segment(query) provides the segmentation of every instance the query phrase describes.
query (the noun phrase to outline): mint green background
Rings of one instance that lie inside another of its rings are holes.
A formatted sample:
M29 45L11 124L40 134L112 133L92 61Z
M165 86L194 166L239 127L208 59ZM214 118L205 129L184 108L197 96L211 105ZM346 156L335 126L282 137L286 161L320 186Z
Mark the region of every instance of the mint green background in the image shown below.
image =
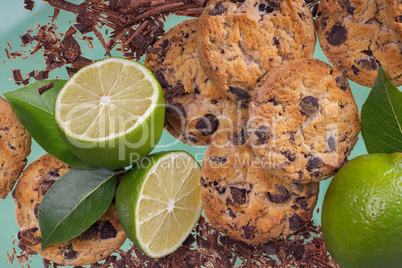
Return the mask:
M23 76L35 69L41 70L45 68L45 64L41 53L30 55L27 60L15 59L9 60L6 56L4 48L13 51L29 50L33 45L30 45L25 48L20 48L21 42L20 36L26 33L27 29L34 29L39 22L42 25L50 21L53 13L53 8L46 3L39 0L35 1L35 9L31 12L24 8L23 0L14 1L0 0L0 91L1 95L5 92L17 88L14 82L12 74L12 69L21 69ZM12 265L6 260L7 252L12 253L14 247L19 252L17 242L13 246L13 242L19 229L16 223L14 210L15 208L11 194L4 200L0 200L1 217L0 224L0 267L4 268L13 267L23 267L23 264L19 264L15 261ZM206 147L192 147L182 143L172 137L164 131L161 141L156 150L184 149L194 155L197 160L201 163ZM104 57L104 49L93 35L95 49L91 50L83 40L80 44L84 56L93 59L100 59ZM62 10L56 22L59 26L59 32L64 33L74 22L75 16ZM359 109L367 97L370 89L350 82L353 93ZM32 148L32 152L28 159L30 163L45 153L34 141ZM349 159L366 152L361 136ZM321 208L323 198L330 180L321 181L319 201L316 208ZM67 73L64 67L51 72L49 78L59 78L68 79ZM34 268L43 267L42 259L39 255L35 255L28 264ZM181 21L183 19L173 15L166 21L165 29L169 28ZM316 51L314 57L322 60L328 62L317 43ZM315 209L314 218L315 224L320 224L320 214ZM131 244L128 240L122 248L127 249ZM114 51L111 56L119 56L120 52ZM8 49L7 41L11 44L13 50ZM32 77L30 82L35 81Z

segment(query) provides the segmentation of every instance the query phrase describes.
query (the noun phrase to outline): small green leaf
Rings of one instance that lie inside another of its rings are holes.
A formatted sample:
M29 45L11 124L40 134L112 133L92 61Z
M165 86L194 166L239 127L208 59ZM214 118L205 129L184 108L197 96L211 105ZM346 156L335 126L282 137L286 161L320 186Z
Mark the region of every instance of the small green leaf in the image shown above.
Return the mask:
M50 245L67 241L77 236L87 229L104 214L110 205L114 196L116 188L116 178L115 173L104 169L93 170L81 169L73 169L66 173L54 183L42 199L39 209L39 224L42 240L41 250Z
M382 68L380 68L375 84L362 107L361 114L361 132L368 153L387 153L402 152L402 93L395 87L387 76Z
M62 139L54 121L54 109L56 97L66 82L66 80L56 79L50 80L41 80L18 89L4 93L5 98L10 102L23 126L24 126L32 137L45 151L71 166L77 168L84 168L93 169L94 167L77 158L68 148ZM40 96L38 89L50 83L53 83L53 87L46 91Z

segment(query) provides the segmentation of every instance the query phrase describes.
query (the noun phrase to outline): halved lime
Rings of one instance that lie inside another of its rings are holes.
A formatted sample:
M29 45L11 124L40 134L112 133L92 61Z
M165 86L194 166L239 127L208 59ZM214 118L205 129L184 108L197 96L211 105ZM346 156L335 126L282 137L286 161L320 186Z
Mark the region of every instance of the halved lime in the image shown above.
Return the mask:
M61 135L71 151L80 159L101 168L106 168L111 170L137 163L155 147L160 138L163 129L165 109L163 95L161 88L151 71L141 64L137 62L119 58L107 58L107 59L96 62L81 69L67 82L58 95L55 106L55 120Z
M188 153L181 151L173 151L171 152L160 152L147 157L125 175L116 192L116 208L118 219L127 235L143 253L152 258L158 258L166 255L176 250L187 238L200 216L202 206L200 188L201 168L197 161Z

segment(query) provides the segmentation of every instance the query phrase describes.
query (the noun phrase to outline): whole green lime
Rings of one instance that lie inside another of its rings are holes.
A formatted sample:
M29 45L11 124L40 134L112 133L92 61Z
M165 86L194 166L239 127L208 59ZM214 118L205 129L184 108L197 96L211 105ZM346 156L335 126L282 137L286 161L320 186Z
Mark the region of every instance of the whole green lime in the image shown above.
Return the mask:
M402 267L402 152L392 154L369 154L356 157L343 166L337 173L331 182L324 198L322 209L322 231L328 250L337 263L343 267L388 267Z

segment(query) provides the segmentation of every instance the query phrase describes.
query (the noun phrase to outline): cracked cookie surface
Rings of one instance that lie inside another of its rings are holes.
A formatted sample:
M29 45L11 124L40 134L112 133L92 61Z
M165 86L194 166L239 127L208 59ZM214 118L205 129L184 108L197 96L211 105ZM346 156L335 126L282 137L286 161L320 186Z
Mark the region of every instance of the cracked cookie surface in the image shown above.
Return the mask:
M377 76L379 68L381 65L395 86L402 86L402 3L398 0L324 0L319 4L316 22L319 42L325 54L334 67L346 74L350 80L367 87L372 87Z
M248 116L248 112L247 107L240 102L233 101L220 92L206 75L200 66L197 50L196 35L197 19L187 20L175 26L166 33L148 52L145 60L145 64L150 70L154 72L155 76L161 85L164 93L166 106L165 125L165 129L171 134L183 142L193 145L208 145L213 139L215 135L223 130L231 129L239 124L243 124Z
M303 59L292 61L270 71L261 81L255 89L249 110L250 118L247 125L247 131L252 148L259 157L266 168L276 175L294 182L303 183L322 180L331 177L344 163L357 141L360 128L360 116L346 77L342 73L325 63L317 59Z
M11 105L4 99L0 96L0 176L0 198L3 199L7 197L9 192L12 190L17 180L20 176L27 163L27 158L31 151L31 137L18 119Z
M262 244L267 242L271 239L279 239L291 234L305 226L311 219L317 201L320 183L314 182L306 184L289 183L271 174L269 170L264 168L245 139L236 139L225 133L221 133L208 148L205 154L202 167L201 189L204 213L209 222L218 230L237 240L250 244Z
M59 265L80 266L91 264L101 260L105 258L122 246L127 237L119 224L115 211L114 204L90 227L82 234L68 241L54 245L50 245L41 252L41 236L39 225L38 215L40 202L45 194L53 184L56 181L64 174L72 168L49 154L45 154L29 165L24 171L13 192L13 196L16 207L16 215L17 223L21 230L18 234L18 238L22 244L38 252L44 258L54 262Z
M250 100L251 93L258 79L272 68L280 65L291 59L312 57L315 49L315 29L312 15L304 0L245 0L241 1L221 0L209 1L200 17L197 31L198 49L201 64L204 70L220 90L232 99L242 101L246 103Z

